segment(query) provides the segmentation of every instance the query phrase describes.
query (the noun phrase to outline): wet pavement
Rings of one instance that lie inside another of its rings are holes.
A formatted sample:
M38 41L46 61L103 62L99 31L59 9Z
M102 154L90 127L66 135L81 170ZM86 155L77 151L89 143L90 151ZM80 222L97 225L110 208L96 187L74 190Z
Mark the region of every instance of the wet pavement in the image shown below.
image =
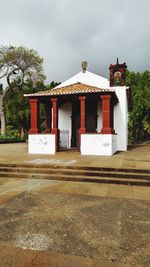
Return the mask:
M101 167L116 168L145 169L150 170L150 145L147 145L130 147L128 151L123 152L119 152L111 156L83 156L78 152L73 150L65 151L61 151L53 155L42 155L28 154L28 147L27 143L20 143L16 144L0 144L0 163L25 163L46 164L71 165L80 166Z
M0 198L1 202L0 211L0 266L70 266L133 266L150 267L150 196L147 187L118 186L113 185L107 189L107 185L97 185L90 183L62 182L56 181L1 178L1 191ZM127 192L131 189L137 190L135 199L132 193L129 199L126 194L118 195L117 192ZM18 259L19 252L25 260ZM50 260L51 256L53 259L53 265ZM145 188L147 195L143 193Z
M150 267L150 187L140 186L100 184L77 182L71 182L29 179L9 178L0 178L0 266L5 267L29 267L33 266L44 267L90 267L129 267L133 266L140 267ZM150 146L144 146L135 148L129 151L117 154L111 157L82 156L77 152L60 152L53 156L29 155L27 152L27 144L13 144L9 145L1 145L0 156L0 163L12 163L59 164L71 164L77 166L96 166L126 168L150 169Z

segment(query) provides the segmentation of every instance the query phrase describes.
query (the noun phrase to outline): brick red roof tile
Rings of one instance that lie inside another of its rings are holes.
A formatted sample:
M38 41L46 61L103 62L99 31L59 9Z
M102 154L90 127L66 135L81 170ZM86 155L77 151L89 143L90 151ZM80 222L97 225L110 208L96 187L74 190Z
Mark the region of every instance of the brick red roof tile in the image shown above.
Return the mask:
M63 87L55 88L44 91L40 91L36 93L32 94L26 94L23 96L52 96L67 95L80 94L84 93L85 94L89 93L106 92L114 92L114 90L109 88L108 89L100 88L93 86L88 85L81 83L76 83L74 84L68 85Z

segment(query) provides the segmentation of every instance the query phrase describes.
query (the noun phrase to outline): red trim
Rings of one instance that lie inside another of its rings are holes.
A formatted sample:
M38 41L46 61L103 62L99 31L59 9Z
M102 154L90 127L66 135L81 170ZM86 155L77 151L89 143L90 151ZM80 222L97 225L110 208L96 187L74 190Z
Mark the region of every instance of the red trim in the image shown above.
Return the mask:
M115 132L113 128L112 129L113 121L111 121L111 95L103 95L101 96L102 102L102 126L101 133L104 134L114 134Z
M37 134L39 132L38 127L38 99L34 99L32 98L30 99L29 99L31 110L31 127L29 131L29 134Z
M53 125L52 130L56 128L57 128L57 100L58 102L57 98L52 98L51 100L52 104L53 114Z
M81 96L79 97L80 103L80 125L79 134L84 134L86 132L85 123L85 103L86 97L85 96Z

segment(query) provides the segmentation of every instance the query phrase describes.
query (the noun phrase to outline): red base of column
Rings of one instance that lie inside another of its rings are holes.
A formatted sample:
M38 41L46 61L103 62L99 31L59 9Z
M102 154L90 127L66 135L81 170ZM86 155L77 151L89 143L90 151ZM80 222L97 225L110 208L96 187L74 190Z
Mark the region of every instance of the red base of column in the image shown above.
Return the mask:
M39 133L39 132L38 128L32 128L29 130L29 134L35 134Z
M103 134L115 134L115 130L111 128L102 128L100 133Z
M80 128L79 130L79 134L85 134L86 132L86 128Z
M47 128L45 131L45 133L51 133L51 129Z
M51 133L54 134L58 134L59 133L59 129L57 128L53 128L52 130L51 128Z

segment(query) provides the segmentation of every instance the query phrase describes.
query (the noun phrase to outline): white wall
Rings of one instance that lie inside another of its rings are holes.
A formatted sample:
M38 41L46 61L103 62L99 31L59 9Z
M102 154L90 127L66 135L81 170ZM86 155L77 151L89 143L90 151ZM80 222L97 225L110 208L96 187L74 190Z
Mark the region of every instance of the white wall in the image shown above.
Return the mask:
M110 156L116 152L117 150L117 135L105 134L82 134L81 137L81 154L84 155L101 155Z
M120 151L125 151L127 150L128 138L128 125L127 121L128 111L127 100L126 91L126 87L124 86L120 86L122 87L114 87L116 94L119 100L119 102L118 104L114 106L114 127L115 131L117 134L117 150Z
M55 154L55 135L53 134L29 134L28 139L28 152L31 154Z
M58 127L60 131L69 131L69 143L68 145L70 149L71 145L71 119L72 111L72 107L70 102L67 102L65 103L59 107L58 116Z

